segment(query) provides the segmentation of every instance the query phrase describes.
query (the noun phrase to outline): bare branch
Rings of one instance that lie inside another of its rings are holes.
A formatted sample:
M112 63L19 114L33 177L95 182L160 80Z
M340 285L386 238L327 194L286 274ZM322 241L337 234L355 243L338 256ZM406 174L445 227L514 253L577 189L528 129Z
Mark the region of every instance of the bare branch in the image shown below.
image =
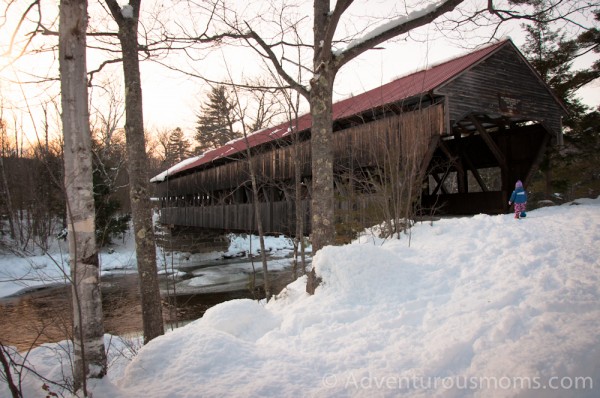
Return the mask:
M89 78L88 82L88 86L91 86L95 74L100 72L104 67L110 64L118 63L122 63L122 58L118 58L120 59L115 59L107 60L103 62L94 70L88 71Z
M270 60L277 71L284 80L288 83L290 87L295 89L302 95L308 99L309 97L309 91L303 86L292 78L283 68L277 57L268 44L246 23L249 30L249 34L256 43L266 52L267 56Z
M341 0L337 2L333 11L329 16L325 27L325 31L323 37L323 43L314 43L315 48L315 52L320 51L325 53L320 54L319 58L322 59L325 57L329 58L332 47L333 37L335 33L340 20L343 14L353 2L353 0Z
M416 12L418 16L413 18L409 15L396 20L391 23L387 24L388 28L385 28L362 41L358 41L354 44L351 43L347 48L338 53L336 61L338 69L345 64L359 55L372 48L390 39L406 33L417 28L428 24L440 16L453 10L466 0L447 0L442 3L434 7L431 6L425 9L426 13L422 10Z
M227 82L213 80L199 74L186 71L180 69L158 60L154 60L152 61L170 70L182 73L187 76L200 79L210 85L225 85L225 86L242 88L252 90L254 89L259 90L273 90L288 89L293 87L287 86L283 87L278 85L274 86L265 86L263 85L259 86L251 84L247 84Z
M20 29L24 22L27 18L28 14L37 6L39 18L37 23L41 25L41 15L40 0L36 0L32 3L31 3L23 13L19 21L12 34L8 49L3 55L6 56L12 52L17 35ZM20 52L15 58L16 59L20 58L25 52L33 39L35 35L35 31L29 34L29 38L23 46Z
M569 3L568 0L558 0L554 3L551 2L544 8L532 13L526 13L511 9L500 9L495 6L493 0L488 0L487 11L498 18L502 23L511 20L525 20L542 22L546 23L555 22L561 20L565 20L575 25L585 29L585 27L579 23L569 18L570 15L580 13L593 7L593 4L585 2L577 3L577 6L571 9L559 12L553 17L554 11L560 10L565 3Z

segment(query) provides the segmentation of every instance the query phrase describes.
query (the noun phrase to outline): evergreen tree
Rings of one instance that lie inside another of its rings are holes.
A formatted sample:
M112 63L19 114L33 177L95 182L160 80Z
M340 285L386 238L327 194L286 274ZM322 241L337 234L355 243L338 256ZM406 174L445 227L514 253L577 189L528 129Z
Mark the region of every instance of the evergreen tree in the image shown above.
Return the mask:
M523 26L527 33L526 42L523 49L525 55L533 66L558 97L563 101L571 113L563 122L566 127L573 129L579 121L589 110L576 95L577 90L600 76L600 64L597 60L592 66L581 70L573 71L573 62L580 56L590 51L599 52L600 35L597 28L593 28L584 32L574 39L568 40L561 30L553 30L544 15L544 10L548 8L543 0L535 4L541 18L531 24ZM600 12L595 12L596 21L600 19Z
M598 154L598 149L600 149L600 105L598 108L582 117L577 126L576 131L575 138L580 143L582 148L588 148L596 154Z
M106 246L112 242L112 238L124 233L128 230L131 217L129 214L121 214L121 205L120 201L112 196L110 188L104 179L102 174L99 168L95 167L93 174L95 212L96 234L96 240L99 247Z
M178 127L170 133L166 148L165 160L170 167L188 158L190 154L190 143L185 137L182 130Z
M125 173L125 151L124 144L117 135L113 135L111 139L105 141L102 137L92 140L93 164L93 191L95 211L96 240L99 247L103 247L111 243L113 237L124 233L128 230L131 214L123 214L121 201L117 198L118 183L121 174Z
M573 71L573 62L579 57L590 52L598 54L600 47L600 34L597 28L588 29L573 39L567 39L565 34L558 30L553 30L543 12L546 6L545 0L539 0L536 4L541 19L529 25L523 25L527 33L526 43L523 49L525 55L544 80L564 103L570 113L563 121L567 133L564 137L565 146L560 148L550 148L540 168L544 176L544 186L542 190L547 198L553 199L552 192L561 192L569 199L589 195L597 195L599 186L595 181L598 159L597 151L598 145L598 130L597 123L600 114L598 110L592 111L576 97L576 91L600 76L600 61L596 60L590 67ZM600 21L600 12L595 11L595 21Z
M198 143L197 151L201 152L222 146L234 139L241 138L242 134L234 129L234 124L237 122L234 111L236 107L235 101L231 97L225 86L220 85L212 88L211 92L208 95L208 101L201 106L201 111L197 116L196 139Z

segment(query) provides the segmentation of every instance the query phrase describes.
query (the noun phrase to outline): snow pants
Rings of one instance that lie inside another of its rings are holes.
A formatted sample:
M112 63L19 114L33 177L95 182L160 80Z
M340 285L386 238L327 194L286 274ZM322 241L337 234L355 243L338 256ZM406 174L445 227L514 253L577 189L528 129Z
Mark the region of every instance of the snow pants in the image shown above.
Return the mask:
M526 204L528 203L524 202L526 203L514 203L515 218L519 218L521 212L527 211L526 210Z

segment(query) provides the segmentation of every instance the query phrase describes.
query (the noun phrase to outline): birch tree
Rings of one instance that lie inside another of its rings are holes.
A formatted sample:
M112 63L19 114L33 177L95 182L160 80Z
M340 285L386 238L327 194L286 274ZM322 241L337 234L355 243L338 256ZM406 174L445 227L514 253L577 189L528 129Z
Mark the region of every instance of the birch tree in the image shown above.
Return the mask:
M100 285L99 260L95 237L91 136L89 126L86 55L87 0L62 0L60 4L59 31L59 64L61 87L62 120L64 140L64 165L65 173L64 182L67 201L69 253L70 257L73 304L74 382L74 390L82 389L87 396L86 378L102 378L106 372L106 359L103 338L103 318Z

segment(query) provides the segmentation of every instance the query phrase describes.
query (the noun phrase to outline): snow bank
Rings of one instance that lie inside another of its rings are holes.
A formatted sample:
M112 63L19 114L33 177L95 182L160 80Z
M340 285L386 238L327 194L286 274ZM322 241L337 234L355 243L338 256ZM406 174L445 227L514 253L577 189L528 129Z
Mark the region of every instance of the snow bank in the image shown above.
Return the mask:
M243 300L232 301L210 308L205 317L145 345L122 373L114 373L94 387L95 396L138 397L237 397L258 396L371 397L376 396L439 397L595 397L600 395L600 199L528 212L527 220L514 220L511 215L465 217L420 224L412 228L412 237L386 241L367 235L347 246L323 248L312 261L322 282L312 297L305 293L305 277L289 285L276 299L266 304Z
M18 383L16 369L20 370L22 364L26 368L34 367L37 374L42 375L49 381L43 381L27 370L23 370L22 397L47 397L50 393L59 394L56 396L70 396L60 386L72 381L71 359L73 354L71 341L66 340L58 343L44 344L31 350L25 355L16 353L12 347L7 347L7 352L11 357L13 362L17 364L11 371L14 382ZM99 397L106 397L111 395L104 395L101 391L105 392L112 391L118 394L118 391L112 383L114 376L120 376L137 351L142 345L141 339L131 339L105 334L104 341L107 352L108 376L95 389ZM0 371L0 397L8 397L12 396L4 380L4 373ZM45 384L49 389L47 394L42 388Z
M56 241L52 250L45 254L35 255L27 257L19 257L12 254L0 254L0 298L19 293L28 289L57 284L64 284L68 283L70 272L68 248L68 243L64 241ZM102 275L118 272L136 272L137 264L134 241L132 234L128 233L124 242L115 239L115 244L101 250L99 254Z
M414 227L409 248L407 239L382 242L370 236L345 247L328 247L318 253L312 261L323 282L313 297L304 294L304 279L291 284L276 300L264 305L244 300L215 306L205 317L144 347L117 384L124 396L264 396L453 396L539 396L598 396L600 383L600 200L581 201L579 206L564 206L531 211L527 220L515 220L509 215L449 219Z
M239 235L232 234L229 236L230 242L230 246L226 255L234 255L238 253L246 253L256 255L260 253L260 242L258 236L245 234ZM266 251L277 257L284 257L293 252L293 243L291 239L281 235L277 237L271 236L265 236L264 239L265 247Z

